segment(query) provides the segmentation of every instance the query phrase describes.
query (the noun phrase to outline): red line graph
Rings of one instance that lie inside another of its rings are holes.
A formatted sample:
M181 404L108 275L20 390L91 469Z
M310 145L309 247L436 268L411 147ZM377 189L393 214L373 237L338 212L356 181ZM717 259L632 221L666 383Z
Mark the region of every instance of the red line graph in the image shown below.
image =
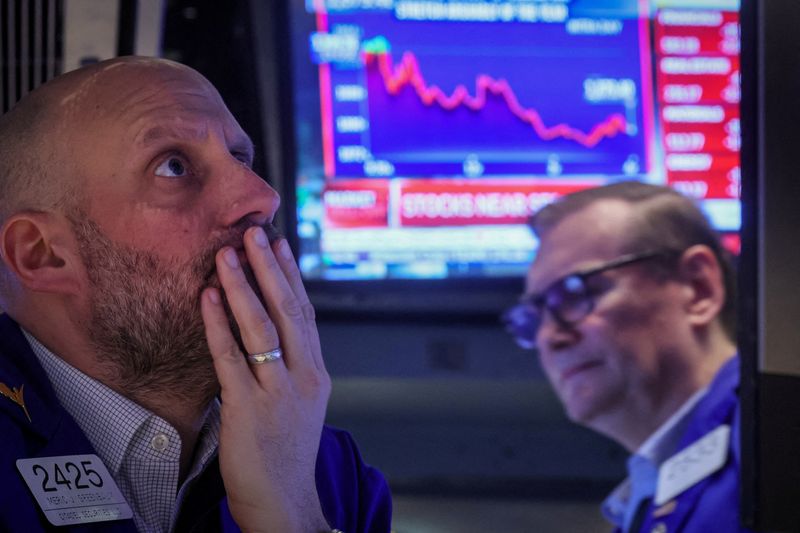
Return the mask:
M428 106L437 105L446 110L452 110L462 105L474 111L479 111L484 107L488 93L501 96L512 113L522 121L530 125L538 136L545 141L560 138L571 139L589 148L593 147L606 137L613 137L626 130L626 118L620 113L613 114L586 133L563 123L547 128L536 109L522 107L514 92L506 80L493 78L485 74L477 75L475 96L471 96L465 85L458 85L449 97L436 85L428 85L421 73L416 57L410 52L404 53L399 64L395 68L390 52L365 52L364 57L364 65L368 68L376 62L387 92L392 95L396 95L407 85L411 85L422 102Z

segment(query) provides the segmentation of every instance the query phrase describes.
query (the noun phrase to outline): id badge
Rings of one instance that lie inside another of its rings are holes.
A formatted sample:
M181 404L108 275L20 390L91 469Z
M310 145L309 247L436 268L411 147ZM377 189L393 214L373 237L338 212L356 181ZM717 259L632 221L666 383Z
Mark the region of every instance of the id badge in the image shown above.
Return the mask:
M22 459L16 460L16 466L41 509L50 523L57 526L127 519L132 518L133 513L107 469L97 455L93 454L75 455Z

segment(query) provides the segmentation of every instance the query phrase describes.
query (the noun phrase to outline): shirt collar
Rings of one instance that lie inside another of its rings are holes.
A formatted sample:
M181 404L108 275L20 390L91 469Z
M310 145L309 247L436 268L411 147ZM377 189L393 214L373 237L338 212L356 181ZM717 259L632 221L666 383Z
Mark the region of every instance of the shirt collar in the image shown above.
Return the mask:
M34 353L51 383L57 399L74 420L85 435L116 481L127 460L142 454L141 444L136 445L142 434L155 432L154 427L176 443L173 460L179 461L180 439L176 430L165 420L75 368L53 353L32 335L21 328ZM220 402L216 399L209 404L195 450L193 462L184 482L176 494L176 487L166 489L164 496L172 506L170 523L174 526L178 509L187 489L216 456L219 442L220 418ZM136 486L132 490L137 493L148 489ZM127 485L123 484L121 488L125 493Z
M153 414L144 408L75 368L53 353L28 332L22 328L24 334L52 385L57 398L64 408L73 418L97 452L101 459L112 474L116 474L120 469L128 445L136 433L148 420Z
M634 454L644 457L658 467L672 455L677 447L684 431L691 418L692 411L708 391L708 386L696 392L672 415L654 432L644 442ZM606 519L617 526L622 527L631 494L631 484L629 476L617 486L602 503L601 510Z
M649 437L645 441L637 450L635 454L645 457L658 466L673 454L690 419L690 415L693 409L706 394L709 388L705 387L695 393Z

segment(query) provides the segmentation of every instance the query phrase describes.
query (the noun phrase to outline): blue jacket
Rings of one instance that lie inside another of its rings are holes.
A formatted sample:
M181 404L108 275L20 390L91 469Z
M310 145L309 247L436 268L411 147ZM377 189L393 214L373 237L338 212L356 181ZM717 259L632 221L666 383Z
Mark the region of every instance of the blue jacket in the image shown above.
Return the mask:
M16 323L6 315L0 315L0 382L11 388L24 387L24 402L31 418L30 422L21 407L7 397L0 395L0 531L131 532L137 531L132 519L71 526L54 527L47 521L16 467L16 459L96 453L84 434L58 401L46 375ZM379 472L363 462L353 441L348 433L325 426L323 430L316 468L317 487L323 511L331 526L347 533L386 533L390 530L391 514L391 500L387 483ZM216 461L203 474L184 502L176 527L177 531L239 531L227 510L224 489Z
M727 533L748 531L739 524L740 427L737 391L739 380L739 357L734 357L721 368L710 385L707 393L693 410L692 417L674 453L685 449L721 425L726 424L731 427L727 458L722 467L674 497L670 502L657 507L651 502L637 531L649 533L653 531L689 533Z

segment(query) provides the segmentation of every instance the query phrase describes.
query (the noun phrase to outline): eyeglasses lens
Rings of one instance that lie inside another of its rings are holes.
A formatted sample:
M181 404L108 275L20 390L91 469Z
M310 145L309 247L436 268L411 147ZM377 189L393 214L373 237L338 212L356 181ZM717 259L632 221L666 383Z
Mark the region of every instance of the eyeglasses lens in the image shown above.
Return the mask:
M592 301L583 278L576 275L567 277L550 287L545 295L546 307L555 317L559 321L566 324L573 324L584 318L592 310Z
M506 330L512 335L516 343L522 348L527 349L531 349L535 347L535 342L539 321L539 314L531 304L521 303L506 311L503 316L503 320L506 326Z
M593 303L582 277L574 275L560 280L549 287L538 304L533 302L527 302L516 305L507 311L503 316L507 331L512 335L519 346L526 349L530 349L535 347L537 333L542 320L542 314L546 308L557 321L563 324L572 324L578 322L591 312Z

